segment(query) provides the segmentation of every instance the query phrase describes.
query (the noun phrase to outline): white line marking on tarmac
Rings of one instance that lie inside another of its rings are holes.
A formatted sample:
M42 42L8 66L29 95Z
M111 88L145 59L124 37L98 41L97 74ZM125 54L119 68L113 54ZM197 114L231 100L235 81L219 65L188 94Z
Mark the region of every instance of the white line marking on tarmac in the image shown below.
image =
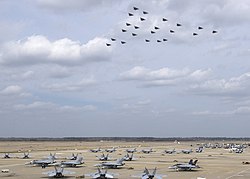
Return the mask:
M226 178L224 179L228 179L238 176L243 173L249 170L250 170L250 168L245 170L244 170L237 173L233 175Z
M10 165L6 165L0 166L0 168L3 168L10 167L24 165L22 164L14 164Z

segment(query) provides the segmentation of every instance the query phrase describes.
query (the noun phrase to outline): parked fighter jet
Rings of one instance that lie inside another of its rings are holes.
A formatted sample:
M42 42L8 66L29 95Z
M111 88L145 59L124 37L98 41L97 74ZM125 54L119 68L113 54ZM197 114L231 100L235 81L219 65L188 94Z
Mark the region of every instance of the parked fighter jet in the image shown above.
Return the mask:
M101 151L100 147L96 149L90 149L91 152L96 153Z
M107 173L107 170L103 171L99 168L96 170L99 170L95 173L89 174L84 175L87 176L89 176L93 179L113 179L115 174L116 176L118 174L116 174Z
M9 153L5 153L3 157L4 158L6 159L11 158L11 157Z
M44 172L42 173L48 175L48 177L59 178L63 178L65 174L70 174L68 175L73 174L76 172L67 171L63 170L65 169L61 167L56 167L55 165L55 170L46 172Z
M111 149L107 149L104 151L111 153L115 152L116 150L116 148L114 147Z
M96 156L99 160L103 161L107 161L110 160L109 155L109 153L105 156L104 152L100 157Z
M198 160L193 161L193 159L190 159L189 163L179 163L169 167L169 169L175 169L177 171L189 171L196 168L201 168L197 165L196 165L198 161Z
M78 152L77 154L72 153L72 155L66 159L72 160L76 160L78 156Z
M157 168L155 168L152 172L151 174L147 168L145 168L142 174L138 176L134 175L132 176L134 177L138 177L142 179L153 179L154 178L158 179L162 179L163 176L161 175L156 175L156 172Z
M94 165L98 167L109 168L116 169L123 166L124 165L126 164L122 162L126 159L122 158L120 159L119 159L115 162L104 162L100 164Z
M193 152L192 149L188 150L185 149L180 151L185 154L189 154Z
M196 149L196 153L202 153L203 151L203 147L200 147Z
M172 154L176 152L176 150L174 149L172 150L165 150L163 151L167 154Z
M34 160L31 161L25 164L27 165L42 166L40 167L44 168L55 163L55 159L53 158L47 158L49 159Z
M133 154L132 152L131 157L128 153L124 156L124 160L127 161L131 161L135 158L133 158Z
M126 149L126 152L129 153L133 153L137 151L136 148L132 148L134 149Z
M152 148L148 149L143 149L142 152L148 154L152 152L153 152Z
M29 159L30 157L29 152L27 153L24 152L23 156L20 158L25 159Z
M62 161L61 164L62 167L75 167L84 163L83 161L82 163L83 157L78 157L76 160L72 161Z

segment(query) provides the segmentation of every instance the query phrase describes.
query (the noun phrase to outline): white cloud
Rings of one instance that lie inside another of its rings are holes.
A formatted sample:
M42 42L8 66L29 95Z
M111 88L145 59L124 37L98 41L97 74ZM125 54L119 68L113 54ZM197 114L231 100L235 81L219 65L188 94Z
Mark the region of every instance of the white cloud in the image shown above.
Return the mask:
M32 36L22 41L15 41L5 44L0 54L0 63L4 65L25 65L40 64L53 63L61 65L82 65L88 62L107 61L110 57L110 52L112 51L112 47L108 49L105 44L106 39L102 38L96 38L92 40L85 44L65 38L54 41L49 41L45 36L39 35L35 35L37 36Z
M144 67L138 66L137 66L127 71L120 74L120 79L123 80L131 80L143 82L144 87L145 86L159 86L174 85L185 82L192 81L201 81L205 79L208 79L211 73L211 69L191 71L190 69L186 68L184 68L180 70L167 68L163 68L156 70L151 70Z
M11 85L6 87L0 91L0 94L7 95L20 95L22 92L23 91L21 87L17 85Z
M58 83L54 84L44 85L44 88L48 89L52 91L77 91L85 89L88 87L92 86L98 83L97 82L94 78L83 78L82 80L76 83Z

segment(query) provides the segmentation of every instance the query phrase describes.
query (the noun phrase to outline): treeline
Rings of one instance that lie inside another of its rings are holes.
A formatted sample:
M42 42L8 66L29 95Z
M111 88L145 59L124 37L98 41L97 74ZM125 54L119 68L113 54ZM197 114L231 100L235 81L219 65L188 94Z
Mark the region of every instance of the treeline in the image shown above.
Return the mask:
M117 141L136 142L143 142L141 141L148 142L161 142L167 141L165 142L182 141L250 141L249 137L244 138L224 137L169 137L165 138L151 137L63 137L59 138L43 137L30 138L22 137L2 137L1 139L0 137L0 141L84 141L88 142L105 141Z

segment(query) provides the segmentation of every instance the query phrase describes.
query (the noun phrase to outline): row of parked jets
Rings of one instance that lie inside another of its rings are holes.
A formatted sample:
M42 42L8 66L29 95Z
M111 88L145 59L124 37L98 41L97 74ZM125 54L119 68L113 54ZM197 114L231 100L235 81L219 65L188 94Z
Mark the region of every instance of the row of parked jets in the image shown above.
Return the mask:
M100 152L107 152L106 156L104 153L100 156L96 156L100 161L106 161L93 166L97 167L97 172L89 174L85 174L84 176L88 176L94 179L103 179L114 178L119 174L108 173L107 169L114 169L121 168L125 165L124 161L128 161L137 160L133 156L135 152L141 152L147 154L154 152L152 148L139 151L135 148L131 149L126 149L127 154L123 157L116 160L117 161L109 162L107 161L110 160L109 154L117 151L117 148L113 147L113 148L104 150L99 148L95 149L91 149L90 152L96 153ZM25 164L28 165L39 166L45 168L49 166L54 166L54 171L42 172L50 177L61 178L67 175L72 174L75 172L64 170L64 168L71 167L76 167L80 166L84 164L83 157L73 153L71 157L67 157L67 161L56 162L57 158L55 154L50 153L50 155L45 159L33 160ZM173 169L177 171L187 171L195 169L200 168L197 164L198 160L189 159L191 160L186 163L178 163L168 167L169 169ZM158 168L152 169L154 170L149 170L145 168L141 175L133 175L133 177L137 177L143 179L151 179L155 178L160 179L165 175L160 175L156 174ZM247 146L237 145L229 145L229 148L225 147L224 148L236 153L242 153L244 148ZM188 149L176 151L175 148L171 150L164 150L164 153L169 154L180 153L189 154L193 152L193 149ZM204 148L210 148L210 147L202 145L195 150L195 152L199 153L203 152ZM31 158L29 153L24 153L23 156L17 158L27 159ZM10 153L5 153L4 158L11 158ZM105 168L107 170L101 170Z

